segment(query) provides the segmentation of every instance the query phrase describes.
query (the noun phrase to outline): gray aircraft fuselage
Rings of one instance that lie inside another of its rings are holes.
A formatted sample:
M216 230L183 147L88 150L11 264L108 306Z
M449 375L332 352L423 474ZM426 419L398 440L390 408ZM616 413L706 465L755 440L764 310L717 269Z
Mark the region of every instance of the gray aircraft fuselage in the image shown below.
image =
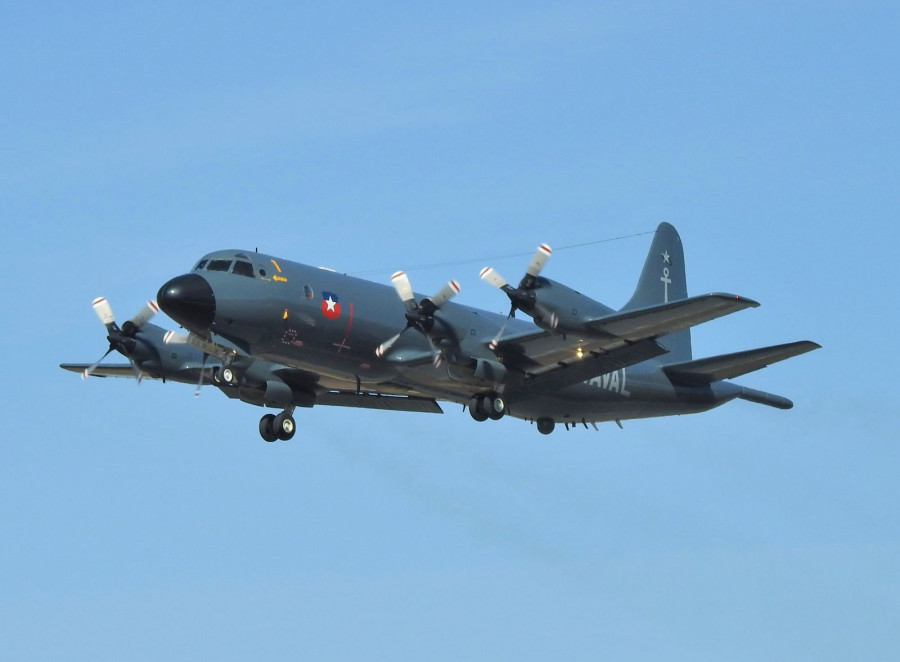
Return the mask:
M432 361L433 348L421 333L406 332L383 359L375 355L379 344L406 326L405 307L392 287L271 256L234 249L208 253L188 276L179 277L196 291L178 299L166 294L167 285L160 290L159 304L170 316L194 333L224 337L254 358L279 363L318 375L323 386L341 390L375 390L382 393L419 396L467 404L476 393L522 382L528 376L509 374L500 384L478 378L471 359L498 360L487 346L505 324L504 338L535 332L534 323L449 302L433 314L440 344L450 359L435 367ZM532 420L544 417L560 422L580 423L701 412L740 396L742 388L726 382L693 386L675 386L662 371L659 361L653 359L585 379L554 392L507 402L509 416ZM566 297L571 289L544 278L544 286ZM611 315L615 311L583 297L594 306L593 316ZM560 339L561 352L570 350L572 338Z

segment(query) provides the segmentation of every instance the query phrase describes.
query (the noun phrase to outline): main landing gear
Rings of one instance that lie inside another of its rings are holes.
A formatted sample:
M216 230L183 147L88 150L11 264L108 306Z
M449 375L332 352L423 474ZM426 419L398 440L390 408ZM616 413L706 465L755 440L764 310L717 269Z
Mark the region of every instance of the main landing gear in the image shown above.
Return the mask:
M296 429L295 421L292 415L292 410L286 410L277 415L269 414L264 415L260 420L259 425L259 431L262 438L267 442L273 442L277 440L289 440L294 436Z
M497 420L503 418L507 411L505 400L499 394L493 393L488 393L475 396L471 399L468 406L470 414L475 421L482 422L488 419Z

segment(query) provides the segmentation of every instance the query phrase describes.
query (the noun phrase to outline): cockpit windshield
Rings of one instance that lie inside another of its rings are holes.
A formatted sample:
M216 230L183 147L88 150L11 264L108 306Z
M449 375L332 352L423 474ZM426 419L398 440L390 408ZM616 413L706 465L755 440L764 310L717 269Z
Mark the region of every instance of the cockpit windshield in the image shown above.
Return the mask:
M238 254L237 257L242 259L214 258L204 258L194 267L194 271L226 272L251 278L255 278L254 268L253 264L245 254ZM264 270L260 270L261 275L265 274Z
M253 278L254 276L253 265L249 262L245 261L237 260L234 265L232 272L233 274L245 276Z
M206 268L207 271L218 271L227 272L230 268L232 264L232 260L222 259L214 259L210 260Z

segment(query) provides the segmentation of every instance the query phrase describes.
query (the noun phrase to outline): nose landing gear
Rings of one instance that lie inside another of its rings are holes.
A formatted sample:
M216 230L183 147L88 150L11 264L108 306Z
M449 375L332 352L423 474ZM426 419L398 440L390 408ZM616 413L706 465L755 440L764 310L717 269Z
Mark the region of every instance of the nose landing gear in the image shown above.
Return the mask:
M277 415L269 414L264 415L260 420L259 427L260 436L267 442L273 442L277 440L288 440L292 438L296 431L296 425L291 410L286 410Z

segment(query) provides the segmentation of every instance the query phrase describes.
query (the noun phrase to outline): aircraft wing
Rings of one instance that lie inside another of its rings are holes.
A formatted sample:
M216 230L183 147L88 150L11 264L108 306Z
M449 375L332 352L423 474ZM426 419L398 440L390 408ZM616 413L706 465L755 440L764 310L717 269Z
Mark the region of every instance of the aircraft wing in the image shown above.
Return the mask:
M101 365L96 367L91 373L90 377L114 377L135 379L136 377L134 370L129 364L120 365ZM69 371L81 374L90 367L90 364L60 364L60 367ZM156 378L147 373L143 373L143 379L154 379Z
M556 367L537 374L529 374L523 383L509 386L504 390L504 395L510 402L526 400L553 393L561 389L587 380L667 353L664 347L650 339L628 344L605 352L593 351L580 358L570 352L569 360L559 362Z
M316 406L322 405L329 406L351 407L384 410L442 414L443 410L434 399L411 396L389 395L372 392L327 391L327 392L317 394L315 401Z
M591 330L634 342L640 340L657 337L688 328L746 308L760 306L758 302L732 294L717 293L693 297L673 302L631 310L598 319L587 324Z
M654 342L657 338L746 308L760 306L757 302L737 295L717 293L699 296L663 304L611 314L588 323L591 333L582 338L540 331L534 331L503 339L497 348L508 368L519 369L530 377L549 371L565 369L575 357L575 352L579 347L585 356L596 354L608 355L605 360L616 369L635 364L661 354L667 350ZM633 345L640 345L642 350L628 350ZM651 349L644 341L649 341L659 349ZM588 376L604 374L603 369ZM598 359L597 367L604 367Z

